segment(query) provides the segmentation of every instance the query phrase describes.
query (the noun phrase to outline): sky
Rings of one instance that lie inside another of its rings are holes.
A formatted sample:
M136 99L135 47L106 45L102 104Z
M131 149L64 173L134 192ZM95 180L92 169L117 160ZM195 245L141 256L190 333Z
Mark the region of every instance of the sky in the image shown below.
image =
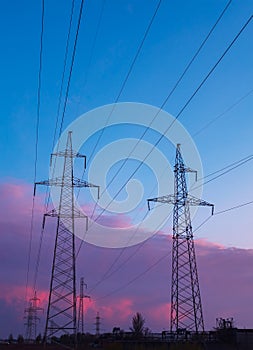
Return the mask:
M174 2L162 0L153 22L141 47L142 39L159 1L96 0L85 1L63 124L63 136L81 120L83 127L73 134L73 144L79 136L84 142L79 150L87 155L87 169L84 178L108 190L96 204L95 193L87 189L80 197L80 204L91 217L93 210L100 224L112 232L126 229L130 231L148 216L146 199L173 193L173 170L175 155L175 143L181 142L183 155L189 167L197 167L200 179L195 185L193 174L186 177L192 193L215 205L216 216L210 217L210 208L201 208L192 214L192 223L195 237L198 268L206 329L214 328L216 317L234 317L235 326L253 328L251 304L253 272L252 204L222 213L222 211L252 201L252 161L248 161L235 169L201 186L201 184L213 177L205 177L252 154L253 60L252 40L253 34L252 20L247 26L186 107L182 109L236 36L252 14L252 1L233 0L185 75L163 107L164 114L160 113L137 147L136 155L123 164L132 148L145 132L148 121L148 111L160 108L228 2L223 0L181 1ZM1 50L0 64L1 118L0 138L2 165L0 169L1 285L0 291L1 317L0 338L24 333L24 319L25 295L31 297L45 201L46 188L38 189L35 201L31 256L27 292L26 287L34 176L38 94L38 81L41 23L41 1L13 1L0 3ZM169 328L172 205L165 205L152 211L157 230L147 226L138 233L150 236L148 240L125 249L100 246L85 242L77 257L77 276L84 276L92 300L86 302L85 326L87 331L94 332L95 313L100 312L103 331L111 331L115 325L128 331L134 312L141 311L150 330L159 331ZM35 181L48 179L50 154L55 144L54 137L71 5L71 1L45 1L37 158ZM37 281L37 291L42 307L46 309L55 230L54 223L50 221L45 229ZM115 101L132 103L135 114L108 112ZM134 176L134 180L126 188L125 183L145 157L148 145L154 146L155 156L147 159ZM72 52L80 2L76 0L74 10L69 52ZM170 115L175 117L180 113L177 124L156 144L159 137L169 126ZM103 197L115 198L114 205L103 212ZM83 164L80 160L74 163L77 176L81 177ZM69 55L63 89L65 95L71 59ZM160 220L157 209L166 214L167 220ZM45 311L41 315L40 329L43 333ZM63 103L61 103L59 122L63 115ZM61 132L58 124L56 130L57 140ZM124 203L132 205L123 210ZM112 273L107 273L112 263Z

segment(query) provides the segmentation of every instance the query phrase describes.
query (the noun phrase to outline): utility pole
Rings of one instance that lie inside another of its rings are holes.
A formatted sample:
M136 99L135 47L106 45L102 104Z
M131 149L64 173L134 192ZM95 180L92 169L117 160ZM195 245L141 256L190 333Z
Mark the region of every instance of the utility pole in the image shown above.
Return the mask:
M41 299L37 298L36 292L35 290L34 297L29 300L29 304L28 308L25 309L25 314L26 312L27 316L25 316L26 322L25 324L26 328L26 335L25 337L26 341L30 343L35 341L36 340L37 332L37 324L40 319L37 314L38 312L44 310L38 306L38 305Z
M72 148L72 131L68 132L65 150L52 154L51 157L63 157L63 163L62 176L44 181L35 183L34 196L37 185L55 186L60 186L60 194L59 207L54 209L49 212L44 214L43 228L45 224L45 218L49 216L57 218L57 224L52 267L49 296L44 337L44 343L53 336L59 336L63 334L72 334L74 337L74 346L76 346L77 340L76 303L76 267L75 244L75 218L82 218L89 220L83 213L75 208L74 203L74 187L95 187L99 190L99 186L94 185L85 181L75 178L73 172L73 162L74 158L84 158L84 168L86 164L86 156L76 152Z
M84 295L84 285L87 290L87 285L88 284L84 283L84 279L85 278L81 277L80 282L80 289L79 304L78 321L78 332L82 332L80 333L84 334L84 304L83 302L84 298L89 298L90 300L90 296L86 295Z
M212 215L214 210L214 205L200 199L194 197L188 194L186 179L186 172L192 172L197 173L195 170L185 167L181 153L179 143L176 150L176 158L174 170L174 195L169 195L156 198L148 199L148 207L150 201L156 202L173 204L173 232L172 263L171 303L171 321L170 330L176 332L177 334L181 331L192 331L198 333L204 331L204 324L197 268L192 227L190 215L190 206L212 206Z

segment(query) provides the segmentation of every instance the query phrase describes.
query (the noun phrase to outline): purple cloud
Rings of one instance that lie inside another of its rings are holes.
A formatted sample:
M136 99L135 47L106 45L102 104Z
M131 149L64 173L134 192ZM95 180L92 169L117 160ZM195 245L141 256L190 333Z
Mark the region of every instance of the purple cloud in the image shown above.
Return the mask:
M124 249L112 249L100 248L83 242L77 261L78 280L82 275L88 285L87 293L91 296L91 301L86 300L86 330L93 333L96 311L100 312L103 330L110 332L115 325L128 330L131 323L132 315L137 311L141 312L146 320L146 325L154 331L169 329L171 264L171 236L159 233L143 244ZM236 326L241 327L252 327L250 307L253 288L253 275L252 268L253 250L247 249L229 248L203 240L196 240L196 252L206 329L211 329L215 325L215 317L234 317ZM32 185L7 183L0 185L1 203L0 219L1 233L0 253L1 257L0 303L3 317L6 321L1 329L0 337L7 337L11 331L14 335L23 331L23 316L27 266L27 255L28 251ZM39 272L37 282L37 292L41 300L41 307L46 308L55 233L54 219L49 219L44 234ZM32 298L32 288L35 262L39 243L43 209L43 199L38 198L35 215L33 243L29 281L28 296ZM122 215L112 219L111 225L116 219L117 225L129 225L129 218ZM43 331L45 312L41 317L40 331ZM160 259L161 261L146 273L141 275L146 269L156 263ZM81 242L77 238L77 248ZM128 283L135 278L134 283ZM114 264L109 272L108 268ZM111 221L107 216L106 221Z

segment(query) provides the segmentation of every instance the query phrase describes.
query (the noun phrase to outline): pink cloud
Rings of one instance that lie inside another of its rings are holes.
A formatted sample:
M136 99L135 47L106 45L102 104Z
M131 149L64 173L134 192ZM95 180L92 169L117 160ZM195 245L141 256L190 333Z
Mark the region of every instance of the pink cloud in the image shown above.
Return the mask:
M111 331L115 325L128 330L131 323L131 318L136 311L140 311L146 320L146 326L155 331L160 331L169 328L171 264L171 236L160 233L142 244L122 250L118 249L104 249L84 243L77 260L77 268L78 278L83 275L89 288L87 292L91 297L91 302L87 301L86 326L88 331L94 332L94 320L98 310L102 319L102 328L106 331ZM203 239L195 241L200 285L206 326L209 330L215 325L215 317L234 317L236 325L242 327L253 327L251 316L253 310L250 310L253 291L253 272L251 268L253 259L253 250L248 249L228 248ZM1 205L2 211L0 211L1 239L0 251L2 264L1 277L5 282L0 289L0 303L5 316L9 323L1 331L0 337L7 336L11 332L15 333L15 329L23 329L24 301L27 265L27 257L29 237L30 212L32 199L32 186L15 182L17 183L0 184ZM38 296L41 300L41 305L46 308L55 233L53 219L48 221L44 234L40 267L38 277ZM39 196L36 204L38 209L35 218L35 225L28 295L32 297L32 277L36 260L42 219L43 201ZM126 216L120 215L115 217L108 216L103 219L110 225L129 225L130 219ZM160 259L162 260L142 276L142 272L155 263ZM41 326L43 330L45 313L41 321ZM106 277L105 274L112 264L114 264ZM112 274L110 273L116 270L121 266L119 270ZM132 284L128 282L136 278ZM77 239L77 246L81 243Z
M107 215L105 214L100 216L97 221L100 225L102 225L115 228L115 227L120 229L121 228L125 228L130 227L132 226L132 222L131 217L123 214Z
M104 319L111 324L113 324L116 322L120 323L124 323L126 319L128 319L135 311L133 307L133 300L130 299L125 297L126 298L117 298L115 304L111 303L112 304L105 304L100 302L94 303L93 311L96 312L96 310L100 310L100 312Z

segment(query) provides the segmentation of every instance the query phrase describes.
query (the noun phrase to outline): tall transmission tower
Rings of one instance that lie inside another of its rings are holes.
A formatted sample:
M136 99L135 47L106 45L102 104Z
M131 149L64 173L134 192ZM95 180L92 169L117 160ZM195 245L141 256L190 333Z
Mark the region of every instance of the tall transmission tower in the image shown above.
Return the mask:
M37 323L38 323L40 319L38 316L38 311L42 311L43 309L38 306L38 305L41 299L37 298L36 292L35 290L34 297L29 300L29 304L28 308L25 309L26 317L25 315L26 323L25 322L26 330L26 334L25 338L27 342L32 342L36 340L37 332Z
M84 294L84 285L87 290L87 285L88 284L84 283L84 279L85 278L81 277L80 282L80 289L79 304L78 321L78 332L82 332L80 333L84 334L84 298L89 298L90 300L90 296Z
M193 172L197 174L197 172L185 166L180 149L179 143L176 150L176 158L174 170L174 195L169 195L156 198L148 199L148 207L150 201L156 202L173 204L173 235L172 258L172 272L171 295L171 321L170 330L178 333L180 330L193 331L197 333L204 331L204 324L201 299L197 269L193 235L190 213L190 206L212 206L212 215L214 210L214 205L200 199L194 197L188 194L186 179L186 172Z
M45 224L45 218L49 216L57 218L57 224L55 240L53 260L51 274L50 288L44 337L45 342L53 336L58 336L62 334L70 334L74 335L74 342L76 346L77 327L76 316L76 268L75 245L75 218L82 218L89 220L83 213L75 208L74 203L74 187L95 187L98 189L100 187L74 177L73 172L73 162L74 158L83 158L86 165L86 156L73 151L72 146L72 132L70 131L67 137L67 141L65 150L52 154L51 157L63 157L63 165L62 176L44 181L35 183L34 194L36 190L36 185L56 186L60 186L60 194L59 207L54 209L49 212L44 214L43 228Z

